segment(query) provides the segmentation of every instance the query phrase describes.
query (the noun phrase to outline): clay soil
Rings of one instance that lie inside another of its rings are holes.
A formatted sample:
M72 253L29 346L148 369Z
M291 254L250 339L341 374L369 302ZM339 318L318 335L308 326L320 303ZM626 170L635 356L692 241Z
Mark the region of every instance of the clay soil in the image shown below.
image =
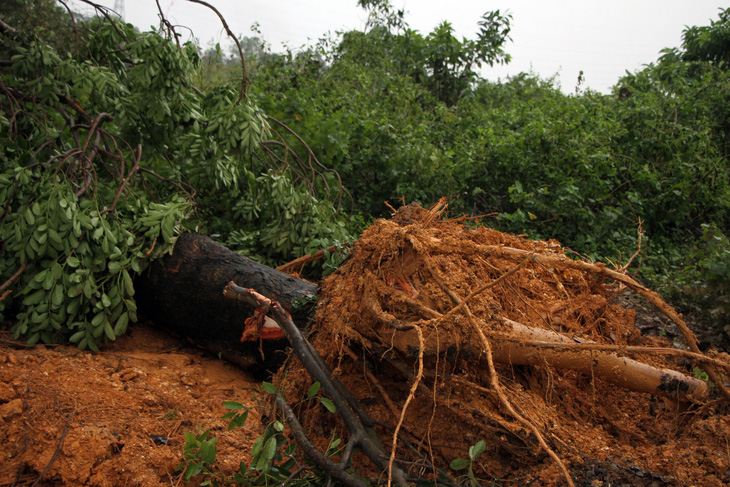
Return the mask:
M245 427L228 432L222 402L230 399L255 407L260 383L247 376L245 372L145 324L137 324L124 336L98 353L90 353L66 346L47 347L43 346L27 347L7 339L7 334L0 336L0 485L137 486L184 485L176 468L183 458L184 433L209 429L217 439L218 465L226 475L238 470L240 461L250 462L250 446L263 431L258 410L253 407ZM43 473L42 483L34 484Z

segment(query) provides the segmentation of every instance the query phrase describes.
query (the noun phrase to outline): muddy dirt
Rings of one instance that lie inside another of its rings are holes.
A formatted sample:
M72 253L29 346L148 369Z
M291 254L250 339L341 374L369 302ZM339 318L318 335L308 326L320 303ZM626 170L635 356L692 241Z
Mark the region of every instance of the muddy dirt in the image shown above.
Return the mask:
M25 347L0 336L0 486L31 485L45 472L41 485L138 486L183 485L175 468L182 461L185 431L210 430L217 439L219 466L226 475L238 470L240 461L250 462L250 445L263 431L258 410L254 407L244 428L228 431L222 401L233 400L255 407L259 384L239 369L187 345L183 342L145 324L137 324L125 335L99 353L92 354L67 346L48 346Z

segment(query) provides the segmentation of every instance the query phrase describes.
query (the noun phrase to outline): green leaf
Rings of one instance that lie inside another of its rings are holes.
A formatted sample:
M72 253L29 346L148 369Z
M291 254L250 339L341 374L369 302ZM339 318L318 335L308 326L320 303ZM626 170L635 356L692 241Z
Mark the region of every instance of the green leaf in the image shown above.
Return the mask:
M222 405L223 405L224 408L234 410L238 410L243 409L246 407L244 405L238 402L234 401L224 401Z
M251 452L252 458L256 458L261 451L263 446L263 437L259 436L260 437L257 437L252 447Z
M228 426L228 429L231 430L235 429L236 427L240 427L244 426L248 416L248 411L236 415L236 412L228 413L234 415Z
M43 283L43 290L44 288L47 292L48 291L52 288L55 281L53 275L50 271L46 271L46 277Z
M75 343L82 339L85 335L87 331L83 330L77 332L72 335L69 339L70 342Z
M315 382L309 387L307 395L307 399L309 399L315 396L320 389L321 388L321 384L319 382Z
M470 447L469 452L469 456L472 461L479 457L480 455L484 453L486 446L485 440L481 440Z
M65 295L63 285L57 284L53 290L52 295L52 303L54 307L58 307L63 303Z
M32 334L30 338L27 341L27 345L33 345L39 341L40 335L37 331L36 333Z
M175 221L174 218L175 217L173 213L168 213L164 218L161 225L161 231L163 239L168 242L172 239L173 235L173 230Z
M102 313L97 313L92 320L91 323L93 327L100 327L104 322L106 318L106 316Z
M469 461L467 459L461 458L457 458L450 463L449 467L453 470L461 470L465 468L469 465Z
M323 397L320 398L321 403L325 406L326 409L332 413L336 413L336 408L334 404L330 399Z
M268 382L262 382L262 387L267 393L272 394L277 394L279 391L277 387L272 384Z
M104 333L106 334L107 338L113 341L116 339L116 336L113 329L108 321L105 321L104 328Z
M47 276L51 275L47 269L40 272L39 272L35 275L34 280L35 281L40 283L45 281L47 277Z
M125 268L122 272L124 286L127 294L129 296L134 296L135 291L134 289L133 282L131 277L126 269Z
M276 454L277 440L275 436L273 436L267 440L263 448L262 453L263 458L267 460L272 460Z
M57 262L54 262L52 266L51 267L51 272L53 276L54 280L58 280L62 277L63 273L63 269L61 265Z
M71 298L68 302L66 310L68 314L72 317L75 315L80 308L81 304L81 299L79 298Z
M84 283L83 288L83 292L86 298L91 298L93 294L92 285L91 287L91 282L88 278Z
M39 290L34 293L28 296L23 300L22 305L29 306L36 305L42 302L47 293L43 290Z
M203 463L190 463L186 468L184 476L185 482L190 481L191 478L197 475L202 471L203 467Z
M116 323L113 331L116 336L120 336L124 334L127 328L128 324L129 317L127 313L122 313L119 317Z

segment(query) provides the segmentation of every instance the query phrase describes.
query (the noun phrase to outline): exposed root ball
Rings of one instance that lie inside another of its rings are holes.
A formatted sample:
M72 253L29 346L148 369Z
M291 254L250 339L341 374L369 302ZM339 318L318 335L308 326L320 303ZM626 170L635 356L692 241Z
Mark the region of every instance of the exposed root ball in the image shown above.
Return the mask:
M521 479L545 484L572 483L569 469L611 457L613 463L691 483L701 477L703 485L719 484L729 466L723 440L730 432L725 416L709 416L710 406L700 408L702 413L679 419L685 403L706 404L708 384L691 376L691 367L700 363L727 366L726 358L710 359L696 353L675 350L654 338L642 337L633 325L634 311L622 308L613 298L626 284L591 264L570 265L558 241L534 241L466 223L464 219L442 220L443 201L428 211L414 204L400 209L391 220L379 220L366 230L341 268L324 282L310 341L346 387L365 405L371 417L399 428L400 435L411 443L412 451L398 442L395 457L410 463L410 475L428 477L420 457L446 470L454 458L468 458L469 447L484 439L487 451L474 462L474 473L480 478ZM334 416L310 401L298 406L303 423L325 439L334 427L344 435ZM681 452L688 438L681 433L697 424L717 427L717 437L706 437L695 447L705 449L702 471ZM298 363L291 363L279 374L290 401L303 398L311 381ZM393 431L382 430L381 442L394 452Z

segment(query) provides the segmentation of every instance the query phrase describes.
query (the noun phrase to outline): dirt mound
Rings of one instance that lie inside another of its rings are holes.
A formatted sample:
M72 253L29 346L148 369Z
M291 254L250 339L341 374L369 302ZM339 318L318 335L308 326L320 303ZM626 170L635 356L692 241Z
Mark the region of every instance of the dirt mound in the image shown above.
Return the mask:
M199 428L210 429L217 438L218 464L224 473L231 474L238 470L240 461L250 462L250 449L253 442L263 432L258 411L252 408L246 427L228 431L222 404L223 400L235 400L254 407L258 383L248 379L242 371L143 324L137 324L124 336L96 355L66 346L49 347L43 346L25 347L15 342L0 339L0 486L31 485L44 472L42 485L145 486L178 485L180 473L174 469L182 460L185 431L195 432Z
M446 470L454 458L469 458L469 448L484 440L485 452L473 461L474 478L486 482L494 479L526 485L554 485L567 482L563 464L579 485L624 482L633 485L721 485L730 479L730 456L726 447L730 431L726 407L719 401L714 387L694 378L693 354L672 350L669 342L656 337L644 337L634 326L634 313L620 306L615 296L626 288L622 278L602 266L566 259L558 241L535 241L495 231L463 220L441 220L442 205L428 210L412 205L400 209L391 220L377 220L361 237L340 269L324 282L310 341L347 389L351 391L375 420L395 426L414 449L398 445L398 456L410 476L428 476L423 459ZM343 436L348 435L336 418L317 403L304 401L296 406L306 427L322 437L315 441L325 447L333 429ZM280 376L289 401L304 397L311 381L301 366L292 362ZM381 441L391 450L393 433L381 429ZM355 462L361 473L368 473L364 462ZM453 477L463 476L467 470L450 471Z

